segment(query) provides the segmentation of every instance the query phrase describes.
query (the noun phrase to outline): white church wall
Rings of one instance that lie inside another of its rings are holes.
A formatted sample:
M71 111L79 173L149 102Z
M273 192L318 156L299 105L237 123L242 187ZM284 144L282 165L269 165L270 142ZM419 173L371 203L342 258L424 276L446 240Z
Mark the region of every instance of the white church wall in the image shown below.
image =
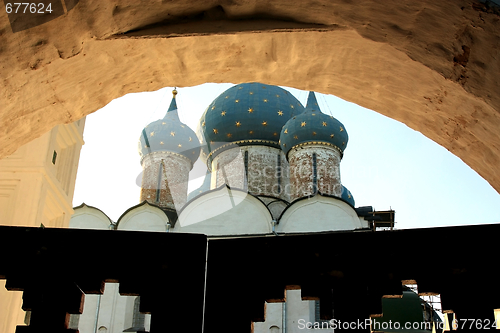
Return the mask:
M129 299L134 299L135 297L120 296L118 292L119 288L119 283L106 283L103 295L85 295L84 310L79 320L78 329L80 333L93 333L97 332L120 333L131 326L126 326L128 318L132 318L133 314L133 307L131 312L127 306Z
M167 223L169 223L169 220L165 213L158 207L152 206L146 202L132 208L123 214L119 219L117 223L117 230L147 231L165 232Z
M303 320L306 322L314 322L314 311L312 311L314 308L314 301L302 301L301 296L301 290L286 290L286 333L297 333L304 332L304 330L299 328L299 320Z
M264 322L254 322L254 329L253 333L283 333L283 313L284 303L280 302L278 303L266 303L266 316Z
M270 211L272 215L275 220L278 220L281 214L287 206L287 202L281 200L274 197L258 196L258 197L267 207Z
M254 322L254 333L303 333L309 330L305 326L314 326L317 320L315 310L315 301L311 301L307 300L303 301L301 297L301 290L286 290L286 302L282 303L266 303L266 316L264 322ZM333 332L333 329L327 328L330 323L323 323L318 322L321 328L314 329L314 332Z
M353 208L341 200L325 196L317 195L313 197L297 201L286 209L280 219L277 229L278 232L292 233L297 232L314 232L344 230L353 230L368 227L368 225L364 226Z
M108 216L107 216L100 210L94 207L88 206L82 203L82 205L74 209L75 212L71 218L69 224L69 228L82 229L102 229L107 230L112 223Z
M304 331L308 331L304 326L312 322L313 326L317 319L315 315L315 301L308 301L310 300L303 301L301 297L301 290L286 290L286 315L287 313L286 322L286 333L304 333ZM324 328L314 329L314 332L332 333L333 329L325 328L329 325L325 322Z
M95 332L96 326L96 320L98 313L97 309L102 295L85 295L84 307L83 312L80 316L78 327L80 333L86 333Z
M174 230L177 232L187 232L208 234L208 236L221 235L267 234L272 232L272 217L269 211L263 203L258 199L240 190L233 190L223 185L221 188L207 193L197 198L184 207L180 214Z
M98 328L105 327L108 333L122 333L125 328L126 306L126 302L128 297L119 295L118 291L119 285L118 283L106 283L105 290L101 298L98 319Z

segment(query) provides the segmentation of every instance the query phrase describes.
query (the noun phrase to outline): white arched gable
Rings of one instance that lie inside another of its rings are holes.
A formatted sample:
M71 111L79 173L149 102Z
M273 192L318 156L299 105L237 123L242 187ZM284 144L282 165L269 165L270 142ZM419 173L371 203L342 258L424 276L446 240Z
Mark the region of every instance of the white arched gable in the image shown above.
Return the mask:
M278 232L292 233L299 232L312 232L329 231L352 230L369 227L367 224L363 225L353 208L343 201L335 198L318 195L313 196L315 197L299 200L291 204L284 212L277 227Z
M119 219L117 223L117 230L147 231L166 232L166 226L169 220L165 213L160 208L150 205L146 202L127 210Z
M221 188L207 192L191 201L181 212L175 227L175 231L179 232L194 233L202 233L210 236L221 235L267 234L272 232L271 221L272 223L272 217L269 211L262 201L243 191L239 190L233 190L223 185Z
M74 213L71 218L69 224L69 228L82 229L101 229L108 230L112 222L107 215L100 210L94 207L88 206L86 204L82 204L82 205L74 208Z

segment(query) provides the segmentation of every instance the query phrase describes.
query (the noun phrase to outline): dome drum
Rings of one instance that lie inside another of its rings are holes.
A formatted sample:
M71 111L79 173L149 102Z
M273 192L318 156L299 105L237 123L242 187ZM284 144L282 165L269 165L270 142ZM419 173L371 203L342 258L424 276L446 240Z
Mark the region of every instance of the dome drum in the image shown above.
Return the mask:
M262 195L277 198L288 201L290 188L288 175L289 171L288 163L282 151L276 147L250 145L252 146L237 147L219 153L214 159L212 163L213 187L217 188L225 183L232 187L245 190L254 195Z
M291 189L290 200L292 201L301 197L313 195L318 192L339 197L341 196L340 163L340 152L336 150L327 148L321 145L308 145L306 149L297 148L289 152L290 178Z
M147 201L162 207L178 210L186 203L189 177L189 172L192 168L190 160L182 155L169 152L155 152L145 156L143 160L143 172L141 190L141 201Z

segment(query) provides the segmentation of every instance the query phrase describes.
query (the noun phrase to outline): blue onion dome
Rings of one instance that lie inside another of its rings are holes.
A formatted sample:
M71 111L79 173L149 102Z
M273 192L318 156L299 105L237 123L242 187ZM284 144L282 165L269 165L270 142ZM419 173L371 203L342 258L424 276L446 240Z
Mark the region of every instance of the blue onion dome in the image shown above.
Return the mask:
M150 153L161 151L169 152L187 157L194 164L198 158L200 153L200 143L194 131L179 120L177 107L175 98L178 91L174 90L172 100L169 108L164 118L155 121L146 126L142 131L139 141L139 153L141 157L141 164L144 157Z
M351 205L354 207L355 205L355 201L351 193L346 187L342 185L341 196L342 199L346 201Z
M235 144L240 145L265 145L279 148L279 135L283 125L293 116L303 112L304 107L291 93L277 86L254 82L240 84L230 88L217 97L208 107L200 120L200 128L202 145L206 146L206 150L202 155L206 154L208 165L214 157L226 148Z
M287 156L291 149L300 145L316 144L320 144L333 147L339 150L342 156L348 142L348 135L343 124L335 118L322 113L318 105L314 92L310 92L308 98L307 105L305 111L289 120L283 127L280 134L280 146Z

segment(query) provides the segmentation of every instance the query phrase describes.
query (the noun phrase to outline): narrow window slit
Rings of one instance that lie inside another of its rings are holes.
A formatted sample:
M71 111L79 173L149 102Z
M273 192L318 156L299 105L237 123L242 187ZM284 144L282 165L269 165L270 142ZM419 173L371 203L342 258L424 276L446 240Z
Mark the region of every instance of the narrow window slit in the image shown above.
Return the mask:
M156 195L156 200L155 200L158 204L160 201L161 189L161 185L163 169L163 165L164 164L160 163L159 168L158 178L157 182Z
M245 151L244 158L245 177L245 188L248 188L248 151Z
M277 189L278 195L281 194L281 156L282 155L278 154L277 159L277 182L278 184Z
M313 193L316 193L317 191L317 158L316 153L313 153L312 157L313 167Z

